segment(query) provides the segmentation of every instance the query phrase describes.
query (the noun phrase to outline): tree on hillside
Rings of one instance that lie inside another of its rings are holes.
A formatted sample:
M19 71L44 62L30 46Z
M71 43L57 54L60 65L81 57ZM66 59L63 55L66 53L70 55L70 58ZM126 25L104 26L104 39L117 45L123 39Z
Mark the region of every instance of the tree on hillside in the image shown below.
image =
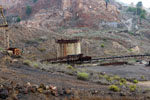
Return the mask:
M21 21L21 18L18 16L16 21L19 22Z
M141 19L145 19L146 18L145 13L141 13L140 16Z
M106 9L107 9L109 1L110 0L105 0L106 5Z
M38 1L39 0L33 0L34 3Z
M146 17L146 11L142 8L143 6L142 2L140 0L136 5L136 7L129 7L127 10L127 12L131 12L135 15L138 15L140 19L145 19Z
M133 7L129 7L127 10L127 12L132 12L134 16L135 15L137 14L137 8Z
M27 5L29 6L26 6L26 14L29 15L32 13L32 9L31 6Z
M142 8L143 6L143 5L142 1L139 1L136 5L136 7Z

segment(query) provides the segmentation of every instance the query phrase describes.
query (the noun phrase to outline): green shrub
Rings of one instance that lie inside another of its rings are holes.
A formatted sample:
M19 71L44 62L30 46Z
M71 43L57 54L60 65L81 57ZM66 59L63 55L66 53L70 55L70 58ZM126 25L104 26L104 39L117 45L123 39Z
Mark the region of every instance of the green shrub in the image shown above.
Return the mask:
M109 85L109 90L116 92L119 92L120 90L120 88L119 87L115 85L111 85L110 87Z
M133 92L136 90L136 85L134 85L136 84L129 86L130 91Z
M131 35L135 34L134 33L129 31L128 33Z
M133 80L133 83L138 83L138 80Z
M119 85L121 86L125 85L121 82L119 82Z
M0 48L0 52L4 50L4 48Z
M106 80L110 82L114 81L113 80L113 77L109 76L105 78L107 79Z
M104 44L101 44L101 47L104 48Z
M16 22L20 22L21 20L21 18L19 17L17 17Z
M123 79L123 78L118 81L121 83L126 84L127 80L126 82L126 79Z
M32 7L28 5L26 7L26 14L29 15L32 13Z
M104 42L107 42L107 39L103 39Z
M146 19L146 15L143 11L140 15L140 18L145 19Z
M37 63L33 63L33 65L36 69L39 65Z
M129 7L127 10L127 12L131 12L135 15L138 15L140 18L145 19L146 17L146 10L142 9L144 8L138 7Z
M128 49L128 51L132 52L132 49Z
M33 0L34 3L38 1L39 0Z
M140 78L144 80L146 78L144 76L140 76L142 77Z
M46 48L39 48L40 53L41 52L45 52L46 50Z
M88 80L89 78L89 74L85 72L77 72L77 78L83 80Z
M108 75L104 74L105 75L100 74L99 77L100 78L105 78L105 79L109 77Z
M24 59L23 64L30 66L32 63L30 60L25 60Z
M120 77L117 75L115 75L113 76L114 80L120 80Z
M137 9L138 8L133 7L129 7L127 10L127 12L132 12L135 16Z
M100 79L104 77L103 76L101 73L99 76Z
M66 69L75 69L70 65L66 67L68 68Z

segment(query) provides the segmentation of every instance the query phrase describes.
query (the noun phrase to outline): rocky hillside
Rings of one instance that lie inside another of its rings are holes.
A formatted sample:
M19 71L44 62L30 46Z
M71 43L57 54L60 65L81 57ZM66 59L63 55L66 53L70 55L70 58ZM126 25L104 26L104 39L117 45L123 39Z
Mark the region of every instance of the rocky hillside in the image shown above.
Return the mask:
M127 18L123 13L118 10L119 5L115 1L111 0L108 6L108 9L106 9L104 0L21 0L17 1L9 0L4 1L0 1L4 6L6 10L5 14L12 17L13 20L15 18L12 16L17 16L21 17L21 21L18 25L10 26L9 31L7 31L11 34L10 43L11 47L16 47L23 48L27 49L27 53L39 56L44 58L47 57L55 57L55 39L59 39L64 37L71 38L77 38L81 39L82 51L85 55L96 56L108 56L117 55L138 54L142 54L149 53L150 50L149 45L150 30L148 30L149 25L148 21L144 20L143 19L139 29L134 32L123 29L118 28L119 24L128 22L126 25L131 27L136 26L137 20L135 19L134 21L134 16L129 17L127 14ZM28 4L32 9L32 13L29 15L26 14L26 8ZM4 40L3 33L4 32L0 31L0 36L1 40ZM87 46L89 49L89 53L85 53ZM0 46L3 46L3 41L0 41ZM120 14L123 17L120 20ZM8 3L10 5L5 5ZM46 56L49 54L51 56ZM135 25L133 22L135 21ZM143 25L144 28L141 27ZM37 58L39 57L34 57Z
M6 12L7 16L11 16L12 18L17 16L21 17L21 19L26 21L23 21L22 20L22 24L34 27L44 27L48 28L62 26L68 26L87 27L99 27L99 23L100 23L103 21L119 21L118 14L119 16L119 12L115 4L112 0L111 1L109 5L108 9L106 9L104 0L6 0L4 1L0 1L0 5L1 4L6 8ZM26 14L26 7L29 6L30 6L32 10L32 13L29 15ZM31 20L26 20L25 19L29 19Z

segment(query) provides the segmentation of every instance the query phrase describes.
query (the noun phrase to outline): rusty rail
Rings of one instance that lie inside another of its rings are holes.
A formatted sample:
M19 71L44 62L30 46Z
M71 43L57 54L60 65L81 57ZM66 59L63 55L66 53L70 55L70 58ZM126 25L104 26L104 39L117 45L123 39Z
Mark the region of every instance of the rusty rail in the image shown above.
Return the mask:
M134 55L120 56L105 57L101 58L93 58L89 56L83 56L83 54L79 54L81 55L71 55L64 57L57 58L53 59L49 59L41 60L41 62L48 61L46 62L59 63L75 63L80 62L78 63L86 62L86 63L94 61L109 60L117 59L130 58L145 57L150 57L150 54L144 55ZM122 62L117 62L119 64ZM124 63L126 63L125 61Z
M134 55L122 56L114 56L110 57L98 58L92 59L93 61L96 60L103 60L116 59L129 58L144 57L150 57L150 54L146 54L148 55Z

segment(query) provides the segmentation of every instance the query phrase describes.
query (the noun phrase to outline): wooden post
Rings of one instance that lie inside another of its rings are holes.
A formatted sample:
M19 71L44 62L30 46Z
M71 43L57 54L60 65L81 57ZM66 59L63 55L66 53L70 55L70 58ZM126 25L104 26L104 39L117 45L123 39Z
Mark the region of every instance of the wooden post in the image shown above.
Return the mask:
M6 48L9 48L10 44L9 46L9 34L6 29Z

